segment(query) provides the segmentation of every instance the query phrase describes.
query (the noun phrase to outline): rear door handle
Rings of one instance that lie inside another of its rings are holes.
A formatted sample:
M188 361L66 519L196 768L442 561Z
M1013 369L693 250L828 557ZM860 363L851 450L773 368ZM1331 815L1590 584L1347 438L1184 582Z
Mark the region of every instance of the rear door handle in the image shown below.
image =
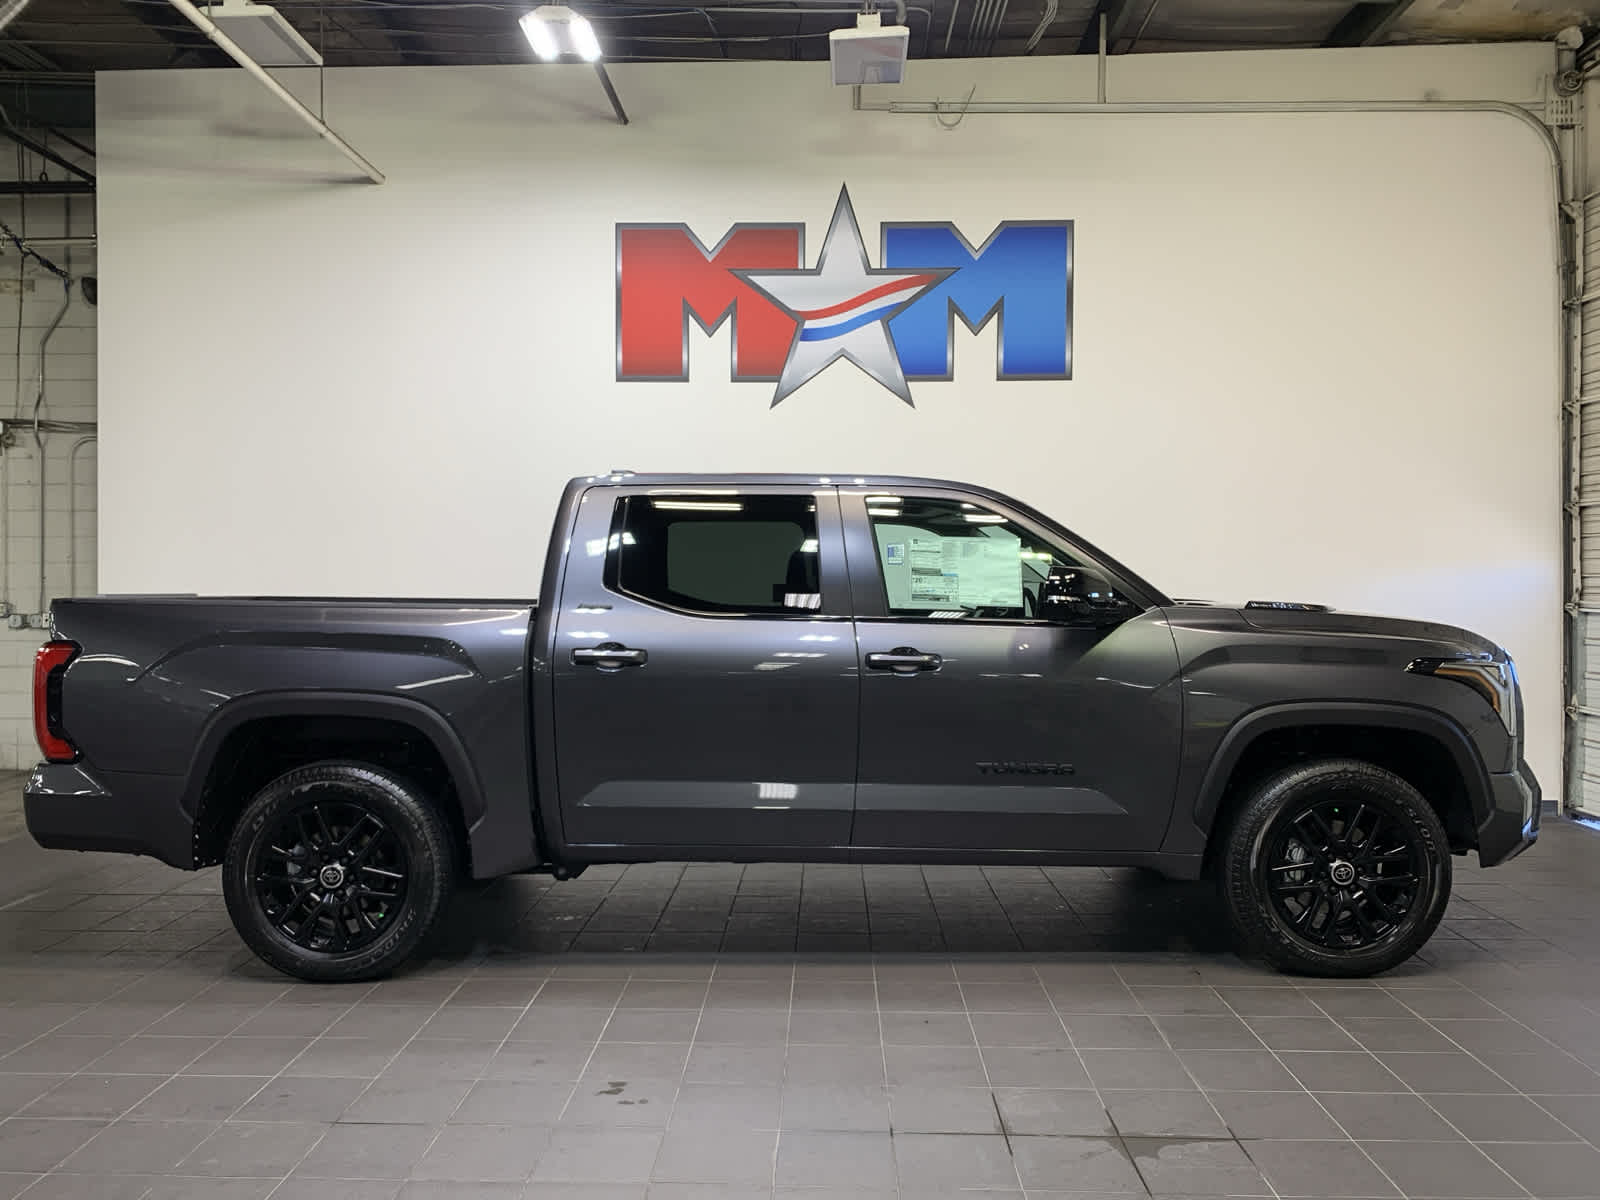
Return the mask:
M592 665L604 670L617 670L625 666L637 666L645 664L649 658L646 650L626 647L619 643L609 642L590 648L577 648L571 651L571 662L575 665Z
M909 647L897 647L891 651L868 653L865 658L867 668L877 670L889 670L902 674L939 670L942 665L942 658L939 654L921 652Z

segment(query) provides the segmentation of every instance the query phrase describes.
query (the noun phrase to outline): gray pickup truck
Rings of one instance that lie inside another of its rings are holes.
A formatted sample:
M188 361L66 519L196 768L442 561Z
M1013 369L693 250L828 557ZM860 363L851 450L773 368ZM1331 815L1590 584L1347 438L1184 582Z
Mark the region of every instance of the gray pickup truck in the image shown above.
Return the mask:
M35 672L35 723L44 758L26 786L26 823L41 846L145 854L188 870L222 863L225 903L242 938L270 965L310 980L365 980L393 969L429 935L457 880L537 871L568 879L592 864L668 860L1133 865L1181 878L1215 877L1242 949L1291 971L1362 976L1400 964L1431 936L1449 899L1452 855L1475 851L1486 867L1514 857L1537 837L1540 792L1522 757L1522 704L1512 660L1492 642L1452 626L1338 613L1313 604L1178 602L1036 510L989 489L928 479L842 476L691 476L615 473L572 480L562 495L545 564L542 601L145 597L60 600Z

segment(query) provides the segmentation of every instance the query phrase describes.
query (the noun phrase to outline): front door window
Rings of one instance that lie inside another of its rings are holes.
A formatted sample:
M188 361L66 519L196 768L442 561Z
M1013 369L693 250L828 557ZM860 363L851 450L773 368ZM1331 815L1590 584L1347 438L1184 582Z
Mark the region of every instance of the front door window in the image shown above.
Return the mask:
M1006 517L973 502L950 499L879 495L866 498L889 615L933 619L1026 620L1039 616L1041 592L1053 569L1078 565L1075 560Z

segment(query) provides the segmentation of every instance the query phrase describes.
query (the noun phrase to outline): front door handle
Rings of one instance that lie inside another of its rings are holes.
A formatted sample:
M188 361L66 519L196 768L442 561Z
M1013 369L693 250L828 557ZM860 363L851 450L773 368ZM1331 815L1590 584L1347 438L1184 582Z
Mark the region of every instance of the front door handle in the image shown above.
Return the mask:
M607 642L591 648L577 648L571 651L571 662L575 665L592 665L604 670L617 670L625 666L637 666L645 664L648 658L647 650L627 647L615 642Z
M938 670L942 665L942 657L937 654L921 652L909 647L897 647L891 651L870 653L865 656L867 668L877 670L890 670L900 674L913 674L918 672Z

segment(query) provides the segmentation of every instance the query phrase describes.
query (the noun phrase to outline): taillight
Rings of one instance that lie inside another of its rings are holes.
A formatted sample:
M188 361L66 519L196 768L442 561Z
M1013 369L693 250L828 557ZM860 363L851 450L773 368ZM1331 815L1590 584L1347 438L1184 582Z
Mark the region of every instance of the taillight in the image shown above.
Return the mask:
M37 741L46 761L61 763L76 761L78 749L66 738L60 727L62 677L68 664L81 649L77 644L69 641L53 641L42 646L36 655L34 673L34 722Z

